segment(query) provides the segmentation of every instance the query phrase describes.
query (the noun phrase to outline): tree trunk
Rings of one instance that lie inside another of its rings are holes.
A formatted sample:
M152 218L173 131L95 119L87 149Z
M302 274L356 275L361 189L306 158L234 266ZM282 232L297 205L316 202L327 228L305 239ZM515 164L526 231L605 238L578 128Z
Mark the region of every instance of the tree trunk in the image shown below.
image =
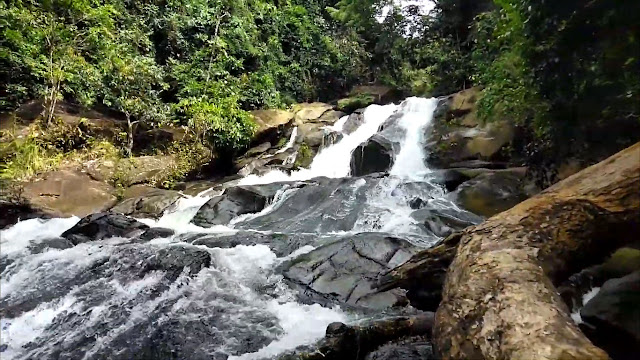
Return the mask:
M443 299L437 311L434 332L434 341L443 359L608 359L607 354L592 344L580 331L571 319L567 308L554 287L573 273L604 258L620 245L637 239L640 222L640 142L600 163L586 169L553 186L540 194L476 226L465 229L461 235L459 247L447 274L443 292Z
M382 277L378 285L383 289L401 286L415 292L421 289L432 296L439 296L438 287L445 278L441 302L436 313L434 343L443 359L608 359L607 355L588 340L570 318L568 309L554 288L580 269L602 261L616 248L635 240L640 229L640 142L600 163L582 171L509 210L451 236L435 247L415 255L411 260Z
M134 125L129 114L128 113L124 115L126 115L127 123L127 145L125 151L126 151L126 155L127 157L131 157L132 155L133 143L134 143L133 136L133 125Z

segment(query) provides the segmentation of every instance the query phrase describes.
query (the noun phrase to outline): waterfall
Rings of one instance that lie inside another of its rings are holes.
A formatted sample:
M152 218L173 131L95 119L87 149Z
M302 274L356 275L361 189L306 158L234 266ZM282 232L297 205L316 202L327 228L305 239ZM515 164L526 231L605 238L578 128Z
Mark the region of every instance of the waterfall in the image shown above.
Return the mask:
M177 355L221 359L264 359L312 342L324 336L326 326L332 322L352 322L364 315L343 305L301 302L298 290L285 280L281 267L324 247L366 233L392 234L420 247L429 246L440 238L412 217L415 211L411 204L420 199L428 210L462 212L447 197L442 187L434 182L425 161L423 134L430 128L437 99L410 98L398 105L372 105L366 108L362 125L336 143L319 152L308 169L301 169L288 173L277 171L243 177L239 185L272 186L277 189L261 211L237 216L227 224L203 228L190 222L208 200L223 194L206 191L194 196L184 196L158 219L138 219L149 226L172 229L175 234L145 241L135 238L113 237L74 245L59 237L78 222L79 218L26 220L0 232L2 249L0 267L2 272L0 302L2 313L0 353L3 359L60 358L79 359L149 357L162 357L177 349L184 352ZM357 178L349 177L351 153L361 144L376 134L383 125L397 127L399 149L388 175L374 175ZM278 153L292 149L298 132L295 128L288 142ZM340 133L349 117L343 117L329 129ZM167 263L156 264L162 254L169 254Z

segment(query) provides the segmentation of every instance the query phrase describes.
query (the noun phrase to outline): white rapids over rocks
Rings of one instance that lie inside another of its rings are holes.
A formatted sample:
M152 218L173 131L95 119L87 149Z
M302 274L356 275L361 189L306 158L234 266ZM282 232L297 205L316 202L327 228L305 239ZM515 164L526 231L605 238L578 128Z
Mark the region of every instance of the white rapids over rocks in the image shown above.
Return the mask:
M251 351L237 352L237 338L215 333L221 340L216 350L234 360L271 357L301 345L310 344L324 336L327 324L337 321L346 322L354 319L341 309L298 303L295 294L273 270L282 262L313 250L313 246L305 246L280 259L267 245L239 246L228 249L211 248L181 242L179 235L190 233L235 233L234 225L273 212L297 190L284 187L276 195L274 200L261 213L241 215L229 224L205 229L190 223L199 208L213 197L206 192L181 199L158 220L139 219L149 226L170 228L176 232L174 236L128 245L131 251L147 254L177 246L183 246L207 251L212 259L211 265L190 277L185 271L169 286L161 290L157 297L141 300L162 283L163 271L153 271L134 281L119 277L120 267L130 266L122 256L122 247L129 239L115 238L85 243L71 247L34 250L41 241L57 237L77 223L79 218L22 221L0 233L2 272L0 302L2 309L0 352L2 359L64 358L66 354L75 354L73 358L101 358L132 329L143 325L164 306L169 306L168 312L152 321L158 328L168 321L181 321L194 316L220 316L210 311L220 308L229 326L242 333L253 332L270 340L265 346ZM410 215L413 210L407 205L410 194L404 192L402 185L414 182L431 183L430 171L424 164L423 135L432 122L438 99L409 98L399 105L371 105L364 111L364 123L337 143L322 150L314 159L309 169L300 169L290 174L274 170L261 176L251 175L240 180L239 185L249 185L308 180L318 177L341 178L349 176L351 152L377 132L381 125L394 114L399 116L396 121L405 133L389 175L369 191L363 213L351 232L377 231L404 234L415 234L417 225ZM5 305L28 304L30 296L50 287L57 287L56 281L62 284L53 294L14 317L5 313ZM442 187L434 184L429 205L436 208L458 208L445 197ZM66 344L83 338L92 339L80 357L70 349L61 350ZM97 267L112 277L74 281ZM328 129L340 132L348 118L344 117ZM290 140L278 153L290 149L296 137L295 128ZM65 326L63 319L84 319L72 327ZM361 179L353 183L354 194L366 181ZM94 331L105 324L115 326L99 334ZM272 324L263 319L274 319ZM349 212L348 206L340 211Z

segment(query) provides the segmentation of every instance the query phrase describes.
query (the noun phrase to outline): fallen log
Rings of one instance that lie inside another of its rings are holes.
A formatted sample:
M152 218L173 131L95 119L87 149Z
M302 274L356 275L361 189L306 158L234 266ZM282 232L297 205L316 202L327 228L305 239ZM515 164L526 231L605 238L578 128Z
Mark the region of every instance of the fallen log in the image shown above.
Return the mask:
M463 230L458 239L459 244L456 250L448 249L447 254L455 254L447 272L442 295L442 301L437 311L434 329L434 343L442 359L607 359L608 355L589 341L570 318L568 309L554 288L571 275L586 267L600 262L618 247L637 239L640 228L640 142L598 164L587 168L514 207L489 219L483 223ZM406 284L408 277L418 274L424 276L439 270L428 259L428 251L415 255L413 260L397 269L387 279L387 287L393 283Z

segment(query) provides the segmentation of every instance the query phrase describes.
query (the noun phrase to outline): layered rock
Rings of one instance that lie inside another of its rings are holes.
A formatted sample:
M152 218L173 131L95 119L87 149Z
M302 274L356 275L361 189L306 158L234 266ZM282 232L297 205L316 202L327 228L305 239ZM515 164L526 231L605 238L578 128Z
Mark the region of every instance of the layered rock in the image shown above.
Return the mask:
M341 303L377 309L381 309L405 303L403 292L395 290L384 292L376 292L374 285L379 274L405 262L419 249L404 240L392 237L384 234L368 233L362 233L341 239L329 244L325 245L297 258L284 268L283 274L286 278L296 284L301 285L304 293L312 298L320 296L329 297Z

